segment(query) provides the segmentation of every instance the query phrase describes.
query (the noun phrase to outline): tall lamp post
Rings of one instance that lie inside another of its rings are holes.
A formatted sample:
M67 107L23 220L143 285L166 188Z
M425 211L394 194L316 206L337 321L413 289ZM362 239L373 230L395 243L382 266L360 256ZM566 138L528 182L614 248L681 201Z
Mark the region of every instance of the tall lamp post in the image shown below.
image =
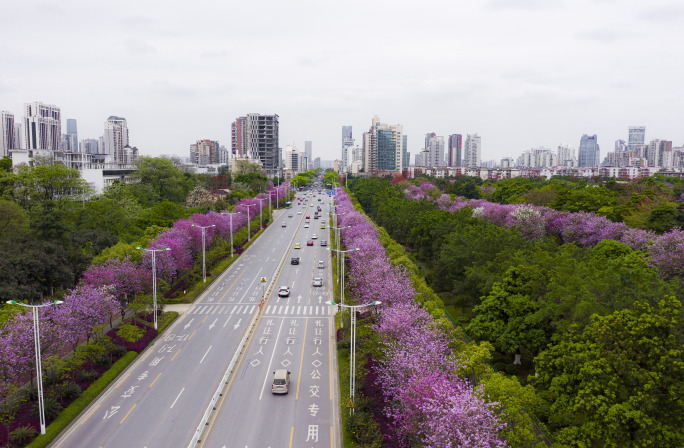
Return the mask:
M170 251L170 248L152 249L148 249L140 247L137 247L137 249L152 253L152 270L153 278L152 276L153 290L153 315L154 329L157 330L157 293L156 270L156 252Z
M342 267L340 276L338 273L338 277L341 277L340 288L340 292L341 304L344 305L344 270L345 264L343 261L341 264ZM340 253L343 258L347 252L358 251L359 248L350 249L345 251L336 249L328 248L329 251L333 251L338 253L336 257L340 258ZM343 326L342 315L341 316L340 323L342 328ZM341 313L342 314L342 310Z
M250 213L249 208L253 206L255 206L258 204L254 204L250 205L245 205L246 208L247 206L247 211L248 219L247 217L248 235L248 241L251 241L251 230Z
M231 248L231 260L233 257L233 235L232 216L235 214L239 214L242 212L229 213L231 212L225 213L227 212L220 212L224 215L229 215L230 223L230 228Z
M193 227L200 228L202 232L202 241L203 263L203 280L206 284L206 272L205 253L205 232L207 228L215 227L215 225L204 226L200 226L195 224L192 224Z
M381 304L383 302L377 301L373 301L373 302L361 305L347 305L335 303L334 301L328 301L327 304L340 307L341 308L349 308L351 313L350 358L350 399L353 406L355 395L355 379L356 357L356 313L357 309ZM354 408L352 406L352 413L354 412Z
M337 226L337 221L336 217L342 215L346 213L336 214L333 213L334 221L333 225L331 228L337 231L334 235L335 239L335 247L340 247L340 229L344 228L348 228L352 226ZM340 263L339 258L338 256L337 265L338 278L337 282L339 283L339 279Z
M263 225L262 210L262 204L264 204L260 201L264 201L269 199L267 198L257 198L255 199L259 200L260 212L260 229Z
M40 343L40 332L38 310L40 308L51 306L55 306L63 303L63 301L57 300L47 304L39 305L29 305L17 302L13 300L5 302L10 305L18 305L29 308L31 309L33 321L34 345L36 361L38 397L39 411L39 418L41 430L41 434L46 434L45 417L42 378L42 365Z

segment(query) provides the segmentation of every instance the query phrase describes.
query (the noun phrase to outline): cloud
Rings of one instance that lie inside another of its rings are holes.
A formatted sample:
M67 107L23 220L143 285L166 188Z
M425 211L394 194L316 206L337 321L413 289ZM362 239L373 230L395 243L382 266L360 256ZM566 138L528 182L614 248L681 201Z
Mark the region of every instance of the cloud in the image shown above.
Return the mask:
M127 52L131 54L140 55L146 55L155 54L159 52L154 46L143 40L137 39L126 39L124 42L124 47Z
M588 29L575 32L575 36L579 39L597 42L608 43L612 43L624 40L630 38L631 36L630 32L604 29Z
M679 24L684 17L684 7L672 5L662 6L643 10L638 14L637 19L641 19L653 22L675 22Z
M547 0L487 0L487 7L491 9L502 10L506 9L517 10L536 10L549 9L559 6L555 2Z

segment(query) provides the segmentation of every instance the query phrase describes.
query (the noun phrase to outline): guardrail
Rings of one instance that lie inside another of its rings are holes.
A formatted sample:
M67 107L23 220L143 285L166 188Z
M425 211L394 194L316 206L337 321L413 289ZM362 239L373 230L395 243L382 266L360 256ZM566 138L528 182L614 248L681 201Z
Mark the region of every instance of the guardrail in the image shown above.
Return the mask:
M216 405L220 396L234 370L238 359L245 349L249 339L257 322L258 318L261 314L275 283L275 280L281 272L287 258L288 252L286 251L280 261L268 285L265 290L264 296L260 302L257 311L252 318L238 347L215 392L212 397L208 406L187 448L194 448L196 444L200 442L200 438L207 424L212 411L216 410ZM292 245L297 233L296 231L293 235L288 247Z

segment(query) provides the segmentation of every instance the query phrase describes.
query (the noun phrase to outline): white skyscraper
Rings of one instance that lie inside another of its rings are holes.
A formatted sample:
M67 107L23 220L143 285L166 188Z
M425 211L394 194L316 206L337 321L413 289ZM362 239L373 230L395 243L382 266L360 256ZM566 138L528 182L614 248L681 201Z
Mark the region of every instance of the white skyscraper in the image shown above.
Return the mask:
M0 157L5 157L9 155L9 150L18 148L16 140L14 115L10 112L6 111L0 111Z
M467 134L464 146L463 153L462 165L470 167L479 167L481 164L481 137L477 134Z
M628 129L628 150L636 150L641 149L641 147L645 145L645 136L646 126L629 126Z
M425 139L425 151L427 151L427 160L423 160L424 166L430 167L445 166L444 158L445 146L444 136L438 136L434 133L427 133Z
M350 164L349 155L348 153L350 148L352 148L354 144L354 140L352 134L352 126L342 126L342 157L341 159L345 168Z
M312 141L306 141L304 142L305 146L306 160L307 166L306 170L311 169L313 166L312 145Z
M129 136L126 119L121 117L114 116L110 116L104 124L104 134L103 138L104 142L104 146L103 151L109 162L123 163L125 156L124 148L128 145Z
M575 148L570 146L566 144L562 144L557 147L557 163L562 166L573 167L577 166L576 153Z
M38 102L24 104L24 126L26 145L27 149L32 149L58 151L60 149L62 136L61 127L61 112L59 108L53 105L48 105Z

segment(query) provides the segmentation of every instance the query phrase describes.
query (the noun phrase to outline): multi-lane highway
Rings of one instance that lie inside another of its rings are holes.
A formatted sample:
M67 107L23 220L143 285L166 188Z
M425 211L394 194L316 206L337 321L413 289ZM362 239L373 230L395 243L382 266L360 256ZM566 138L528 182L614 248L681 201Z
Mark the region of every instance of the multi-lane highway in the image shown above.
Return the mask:
M295 200L292 209L276 211L273 223L187 310L133 365L60 436L54 447L185 447L191 444L206 447L341 447L339 426L333 309L324 303L332 298L329 252L319 243L330 234L312 217L318 205L327 212L328 198L308 197L298 206ZM290 392L284 396L271 394L272 371L283 368L291 372ZM290 287L290 297L278 298L278 289L282 284ZM323 287L312 287L313 277L323 277ZM212 398L220 385L224 388L218 401L212 403ZM231 375L222 383L232 359L235 363ZM200 425L208 406L211 411L206 425ZM305 244L314 233L319 234L312 247ZM299 266L289 264L293 256L301 257ZM310 216L310 228L304 228L306 216ZM246 334L246 346L242 349L241 342ZM248 331L249 322L255 322L252 331ZM294 243L301 243L301 249L294 249ZM319 268L318 261L323 261L325 267Z

